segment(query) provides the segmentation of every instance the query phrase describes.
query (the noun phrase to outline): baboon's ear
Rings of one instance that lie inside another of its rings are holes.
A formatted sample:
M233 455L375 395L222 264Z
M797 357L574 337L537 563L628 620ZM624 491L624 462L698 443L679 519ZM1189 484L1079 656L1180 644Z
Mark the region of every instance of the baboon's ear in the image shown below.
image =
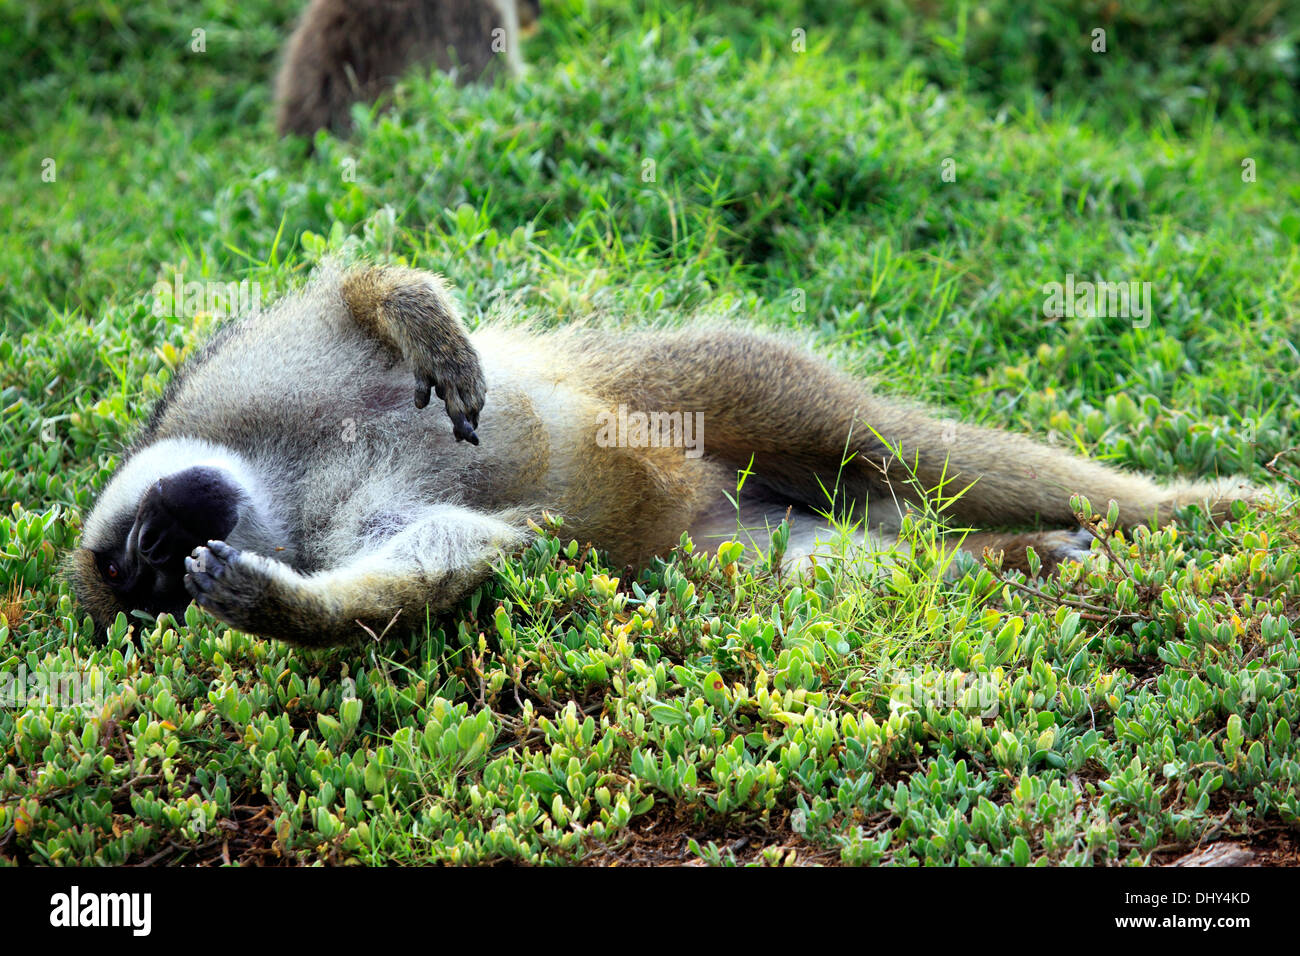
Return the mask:
M65 579L71 584L79 604L92 618L98 636L111 625L119 612L130 612L104 580L100 572L93 552L86 548L77 548L69 554L63 565L62 572Z

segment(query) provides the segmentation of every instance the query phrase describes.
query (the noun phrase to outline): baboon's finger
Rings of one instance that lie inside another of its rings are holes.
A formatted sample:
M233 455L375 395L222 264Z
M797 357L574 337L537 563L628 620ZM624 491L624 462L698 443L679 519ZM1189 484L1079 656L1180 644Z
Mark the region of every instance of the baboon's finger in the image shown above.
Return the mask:
M458 441L468 441L476 447L479 443L479 439L465 414L457 412L449 412L453 425L453 433Z

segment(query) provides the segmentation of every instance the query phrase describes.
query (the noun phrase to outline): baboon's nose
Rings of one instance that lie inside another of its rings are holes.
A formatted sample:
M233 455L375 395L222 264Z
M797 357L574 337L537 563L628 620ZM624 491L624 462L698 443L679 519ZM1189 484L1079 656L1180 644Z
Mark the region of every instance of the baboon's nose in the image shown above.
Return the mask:
M161 569L168 564L173 556L167 544L167 537L163 529L157 521L146 520L141 526L137 540L137 544L140 554L146 562L155 568Z

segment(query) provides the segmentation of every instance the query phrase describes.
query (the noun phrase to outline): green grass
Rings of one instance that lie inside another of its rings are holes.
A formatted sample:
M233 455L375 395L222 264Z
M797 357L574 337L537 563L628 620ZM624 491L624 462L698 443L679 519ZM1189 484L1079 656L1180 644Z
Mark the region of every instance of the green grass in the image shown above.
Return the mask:
M446 272L474 323L497 308L522 308L549 325L596 313L614 325L676 324L703 310L790 331L887 392L926 399L967 420L1010 426L1160 477L1240 473L1293 490L1300 473L1300 201L1296 48L1300 19L1268 3L901 3L831 4L547 3L527 80L486 90L414 74L398 89L394 112L362 117L352 141L318 140L314 157L272 134L268 86L287 11L268 2L0 3L0 114L8 131L0 196L0 673L80 673L106 688L93 709L35 702L0 707L0 862L543 862L1156 863L1212 839L1264 844L1299 821L1300 522L1290 509L1245 512L1221 528L1192 512L1177 529L1139 530L1041 587L988 567L936 584L930 555L883 573L864 565L820 571L814 582L777 581L757 563L683 549L633 578L556 530L514 558L458 611L406 636L315 654L232 632L195 612L97 641L58 575L59 560L150 401L215 320L154 318L150 290L157 279L256 280L268 295L296 286L321 256L341 246ZM1066 277L1151 282L1154 320L1044 317L1043 285ZM1107 54L1088 50L1095 26L1108 29ZM206 53L190 52L193 29L206 29Z

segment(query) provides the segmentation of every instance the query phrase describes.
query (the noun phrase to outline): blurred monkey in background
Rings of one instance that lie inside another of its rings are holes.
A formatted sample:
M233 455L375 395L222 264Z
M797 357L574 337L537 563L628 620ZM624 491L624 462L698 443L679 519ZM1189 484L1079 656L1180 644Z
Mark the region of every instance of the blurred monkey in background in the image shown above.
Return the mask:
M390 89L406 69L416 63L430 63L466 82L494 75L500 62L511 75L520 75L525 69L519 47L521 37L535 33L541 0L311 0L286 47L275 90L277 128L281 135L297 134L309 138L322 127L342 136L350 130L350 106L357 102L371 102Z

